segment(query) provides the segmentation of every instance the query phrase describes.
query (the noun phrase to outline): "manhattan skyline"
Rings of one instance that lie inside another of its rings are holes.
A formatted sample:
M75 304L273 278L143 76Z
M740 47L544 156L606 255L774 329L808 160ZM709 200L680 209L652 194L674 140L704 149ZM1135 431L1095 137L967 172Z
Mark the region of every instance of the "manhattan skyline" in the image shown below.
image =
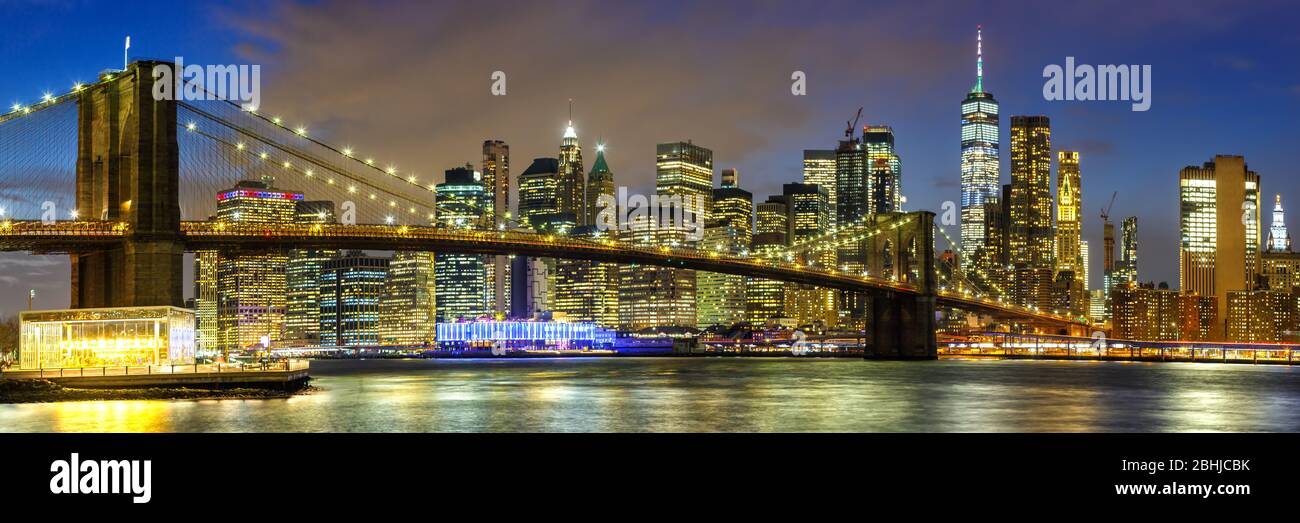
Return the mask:
M944 201L959 201L959 103L975 82L975 25L984 25L984 85L1002 104L1002 183L1009 183L1006 148L1009 116L1042 114L1051 117L1053 150L1080 150L1083 238L1093 246L1091 274L1100 275L1101 209L1117 190L1113 220L1138 215L1143 254L1139 280L1177 283L1177 171L1221 154L1241 154L1261 177L1264 196L1281 193L1285 205L1300 198L1286 127L1300 111L1300 81L1293 65L1300 38L1288 34L1277 7L1230 8L1206 6L1176 14L1140 5L1130 18L1077 13L1078 34L1057 34L1046 21L1072 13L1000 3L907 11L844 3L801 12L795 4L704 4L687 11L672 3L652 7L573 2L556 14L535 6L487 8L474 5L373 9L332 2L264 8L237 1L213 8L180 6L184 27L146 19L115 19L107 6L51 5L0 8L14 20L38 13L63 13L58 23L40 20L1 37L7 69L26 73L0 79L0 101L31 103L44 91L59 91L121 61L121 38L133 35L132 58L184 56L189 63L262 63L265 111L308 126L327 142L344 143L437 183L446 169L477 159L483 139L501 139L512 145L516 176L532 157L555 156L574 99L573 119L582 147L591 152L602 141L619 185L650 193L654 182L654 143L690 139L715 151L715 172L735 167L756 200L781 192L781 184L799 181L803 149L831 149L860 105L864 123L891 126L903 164L905 210L940 210ZM1154 101L1149 112L1131 112L1123 102L1047 102L1041 96L1043 66L1063 63L1068 55L1083 63L1152 64ZM37 308L59 308L67 303L66 258L0 258L0 311L25 309L26 289L39 280ZM528 29L540 19L576 30L542 43ZM495 47L455 37L470 29L501 34ZM508 74L508 95L491 97L489 75L497 69ZM790 95L790 73L799 69L808 75L808 96ZM39 46L73 33L85 33L76 49ZM727 25L729 15L753 20L739 28ZM959 226L944 227L955 238ZM846 25L843 16L863 19Z

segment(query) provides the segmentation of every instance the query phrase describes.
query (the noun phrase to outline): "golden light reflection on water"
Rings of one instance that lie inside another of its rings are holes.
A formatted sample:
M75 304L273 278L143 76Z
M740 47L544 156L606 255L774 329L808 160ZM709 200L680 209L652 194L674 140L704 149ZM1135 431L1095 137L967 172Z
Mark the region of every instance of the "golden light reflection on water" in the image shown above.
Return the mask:
M53 417L52 432L167 432L171 430L171 413L186 406L186 402L171 403L163 401L105 401L101 402L65 402L51 404Z

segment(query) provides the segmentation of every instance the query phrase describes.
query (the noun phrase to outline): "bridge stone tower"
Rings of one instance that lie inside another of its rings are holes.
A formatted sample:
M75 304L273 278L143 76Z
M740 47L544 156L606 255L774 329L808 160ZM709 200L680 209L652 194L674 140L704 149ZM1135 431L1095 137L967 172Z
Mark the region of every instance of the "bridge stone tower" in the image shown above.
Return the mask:
M130 227L130 236L119 246L103 251L72 254L72 308L181 305L184 245L180 238L179 163L176 129L177 109L175 100L154 100L154 66L163 62L141 61L132 64L123 72L104 76L105 81L84 89L78 96L78 155L76 167L77 212L81 219L126 222Z
M922 211L907 213L882 213L869 217L869 226L878 231L867 243L867 270L873 275L891 276L898 282L912 285L921 291L917 294L887 292L873 296L870 301L870 330L871 346L867 353L869 358L890 359L937 359L936 324L936 306L937 288L934 257L934 212Z

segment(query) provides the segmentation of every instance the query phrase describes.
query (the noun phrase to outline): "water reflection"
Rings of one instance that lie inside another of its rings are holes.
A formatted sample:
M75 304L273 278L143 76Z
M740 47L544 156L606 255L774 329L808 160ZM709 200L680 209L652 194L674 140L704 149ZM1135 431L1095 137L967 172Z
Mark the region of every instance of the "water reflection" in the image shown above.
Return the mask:
M319 392L279 400L127 401L0 405L0 431L55 431L59 432L360 431L1300 431L1300 374L1291 367L1205 364L1143 364L1016 361L867 362L856 360L611 358L607 359L497 360L324 361L312 364Z

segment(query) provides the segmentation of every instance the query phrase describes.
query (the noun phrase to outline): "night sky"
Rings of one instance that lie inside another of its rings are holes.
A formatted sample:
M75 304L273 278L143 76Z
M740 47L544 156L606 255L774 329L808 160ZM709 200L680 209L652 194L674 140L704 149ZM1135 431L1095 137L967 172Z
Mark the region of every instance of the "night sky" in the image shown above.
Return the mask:
M715 170L739 168L742 185L760 200L800 177L801 150L833 147L860 105L864 122L892 125L901 157L907 210L934 209L959 197L959 104L975 80L975 25L984 26L985 86L1002 104L1003 183L1009 182L1009 115L1042 113L1052 119L1053 148L1081 150L1084 233L1092 248L1092 287L1101 287L1101 208L1118 192L1111 220L1139 216L1139 279L1177 285L1178 169L1208 161L1215 154L1241 154L1261 177L1267 204L1276 192L1300 214L1300 181L1296 181L1296 123L1300 118L1300 7L1283 2L900 2L610 1L520 2L86 2L49 0L0 2L0 104L32 103L45 91L64 92L73 82L93 80L100 70L121 67L123 37L132 35L132 57L174 58L197 64L261 63L264 111L308 126L314 135L438 182L444 169L479 160L479 144L488 137L509 142L515 175L534 157L557 155L570 98L588 166L600 139L618 184L652 191L655 143L688 139L714 150ZM1068 55L1081 64L1151 64L1153 72L1152 109L1134 113L1127 102L1053 102L1042 99L1043 67L1063 63ZM0 315L26 307L26 288L38 287L37 309L68 306L66 257L0 256ZM808 74L808 96L790 95L791 73L798 69ZM507 73L507 96L490 96L490 75L498 69Z

